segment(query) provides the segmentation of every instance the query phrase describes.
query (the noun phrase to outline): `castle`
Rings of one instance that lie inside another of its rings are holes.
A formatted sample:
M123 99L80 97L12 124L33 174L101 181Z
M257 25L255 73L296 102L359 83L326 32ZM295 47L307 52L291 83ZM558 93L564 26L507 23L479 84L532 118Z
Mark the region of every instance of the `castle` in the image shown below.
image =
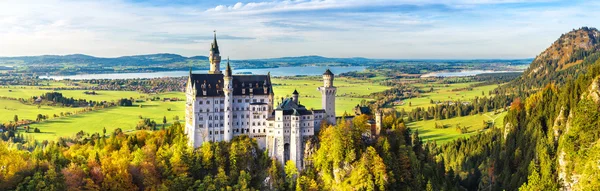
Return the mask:
M185 131L188 137L190 146L197 147L208 141L231 141L234 136L246 135L256 140L260 148L267 150L269 156L274 157L282 164L289 160L293 160L299 169L303 168L304 143L307 138L316 134L323 122L330 124L336 124L335 105L336 88L333 83L335 75L328 69L323 75L323 86L318 88L322 95L322 110L308 109L299 102L299 93L295 90L289 98L284 98L274 107L275 103L270 74L264 75L233 75L228 59L225 72L220 70L221 57L215 34L209 54L210 70L203 74L193 74L190 70L186 91L186 122Z

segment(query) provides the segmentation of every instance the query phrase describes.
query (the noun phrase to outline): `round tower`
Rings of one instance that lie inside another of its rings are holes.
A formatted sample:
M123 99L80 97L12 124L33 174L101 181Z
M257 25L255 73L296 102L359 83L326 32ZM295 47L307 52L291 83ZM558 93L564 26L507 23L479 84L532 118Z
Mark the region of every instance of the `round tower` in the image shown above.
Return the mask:
M224 101L225 101L224 105L225 109L224 118L224 141L228 141L232 140L233 136L233 131L231 127L232 127L233 123L233 113L232 108L233 100L232 73L231 68L229 62L229 58L227 62L227 67L223 78L224 80L224 85L223 90L225 97Z
M322 106L325 111L326 115L325 119L326 119L328 123L333 125L336 124L335 104L335 100L337 88L333 85L334 75L328 68L323 75L324 86L318 88L322 95Z
M381 110L377 110L375 114L375 123L376 127L375 132L376 130L375 134L377 135L380 135L382 127L383 113Z

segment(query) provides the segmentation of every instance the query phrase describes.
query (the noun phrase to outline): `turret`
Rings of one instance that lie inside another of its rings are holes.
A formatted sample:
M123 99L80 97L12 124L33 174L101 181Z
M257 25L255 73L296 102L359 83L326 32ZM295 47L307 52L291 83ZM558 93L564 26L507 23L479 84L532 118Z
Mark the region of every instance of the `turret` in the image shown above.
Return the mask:
M383 125L382 124L383 112L379 110L377 110L375 114L375 126L376 124L375 132L376 130L375 134L377 135L380 135L382 128Z
M292 95L292 100L293 100L295 104L299 104L298 97L299 99L299 92L298 94L297 90L294 90L293 94Z
M229 141L233 139L233 128L232 130L233 122L233 109L232 104L233 106L233 95L232 78L233 80L232 72L229 61L228 57L227 66L223 79L224 79L224 85L223 90L225 97L224 101L225 101L224 105L225 109L224 118L224 139L225 141Z
M324 87L333 87L334 74L328 69L327 69L323 75Z
M337 89L335 86L333 86L334 75L328 68L323 75L323 80L324 86L318 88L322 95L322 106L325 111L326 115L325 119L326 119L329 124L335 124L336 122L335 105L335 101Z
M212 44L211 42L211 48L209 54L210 69L208 73L211 74L219 74L221 73L220 68L220 63L221 59L219 50L216 37L216 31L214 31L214 39Z

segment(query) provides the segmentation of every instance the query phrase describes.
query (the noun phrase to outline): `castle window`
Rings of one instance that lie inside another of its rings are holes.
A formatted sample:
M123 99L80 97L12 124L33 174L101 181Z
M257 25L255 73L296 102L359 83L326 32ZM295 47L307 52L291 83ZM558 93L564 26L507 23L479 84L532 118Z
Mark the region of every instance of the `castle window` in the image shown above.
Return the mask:
M200 112L204 111L200 108L199 111Z
M203 100L202 102L200 99L199 104L203 104Z
M222 134L224 134L224 131L219 132Z
M209 120L212 120L212 116L209 116Z
M263 103L264 103L264 99L260 99L260 102Z
M212 127L212 124L209 124L209 127Z
M201 116L200 115L199 120L203 120L203 116Z
M255 111L255 109L256 108L252 107L252 111Z
M210 104L210 100L209 102L207 99L206 104Z
M238 103L242 103L242 100L240 99L237 100Z
M217 100L216 99L215 104L219 104L219 100Z
M209 131L209 135L212 135L212 131Z
M253 129L253 133L255 133L255 129Z
M200 123L199 128L203 128L203 124L201 124Z
M210 112L210 109L207 109L206 111L207 113Z
M255 99L253 99L253 103L256 103L258 101Z
M249 103L249 99L245 99L245 103Z

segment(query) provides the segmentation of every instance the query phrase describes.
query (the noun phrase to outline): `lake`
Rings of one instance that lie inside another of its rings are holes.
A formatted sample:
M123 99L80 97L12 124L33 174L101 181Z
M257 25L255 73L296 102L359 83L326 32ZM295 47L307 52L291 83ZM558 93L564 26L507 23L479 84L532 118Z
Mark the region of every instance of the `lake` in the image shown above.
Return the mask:
M330 69L334 74L338 74L353 71L362 71L367 68L363 66L351 66L347 67L339 66L334 66L330 67L326 66L302 66L300 67L286 67L272 68L250 69L233 69L234 74L242 73L245 74L266 74L270 72L272 76L291 76L302 75L311 76L322 75L326 69ZM149 78L174 77L188 76L189 71L171 71L167 72L138 73L119 73L97 74L84 74L64 76L39 76L43 79L52 79L56 80L69 79L75 80L92 79L126 79ZM196 70L192 73L207 73L207 70Z
M503 71L483 70L461 70L463 71L453 72L434 72L426 74L421 76L422 78L427 77L455 77L474 76L479 74L490 73L498 73L517 72L524 72L522 71Z

